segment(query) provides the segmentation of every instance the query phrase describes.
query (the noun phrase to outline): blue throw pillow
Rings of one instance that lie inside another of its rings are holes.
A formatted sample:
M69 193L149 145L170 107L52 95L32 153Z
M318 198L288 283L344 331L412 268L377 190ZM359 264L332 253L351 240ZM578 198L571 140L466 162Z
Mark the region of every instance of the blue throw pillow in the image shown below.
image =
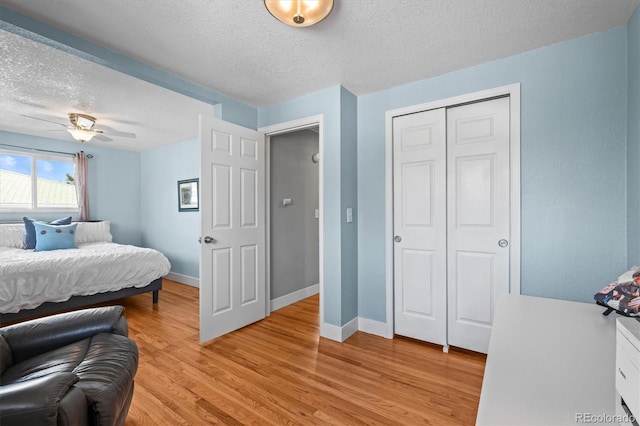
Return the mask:
M41 222L33 222L33 223L37 237L35 251L47 251L52 250L77 248L75 239L77 223L69 225L52 225Z
M23 217L23 219L25 226L25 243L26 249L34 249L36 245L36 233L35 228L33 223L37 220L31 218ZM67 225L71 224L71 216L62 218L49 222L49 224L54 225Z

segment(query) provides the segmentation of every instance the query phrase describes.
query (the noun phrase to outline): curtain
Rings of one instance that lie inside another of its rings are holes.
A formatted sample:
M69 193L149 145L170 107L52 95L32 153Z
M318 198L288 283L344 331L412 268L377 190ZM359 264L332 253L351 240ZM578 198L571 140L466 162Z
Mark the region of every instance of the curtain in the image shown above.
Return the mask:
M74 154L75 181L78 200L78 204L80 213L79 218L81 220L89 220L90 215L89 208L88 187L88 183L87 179L88 175L88 169L87 158L84 152L82 151Z

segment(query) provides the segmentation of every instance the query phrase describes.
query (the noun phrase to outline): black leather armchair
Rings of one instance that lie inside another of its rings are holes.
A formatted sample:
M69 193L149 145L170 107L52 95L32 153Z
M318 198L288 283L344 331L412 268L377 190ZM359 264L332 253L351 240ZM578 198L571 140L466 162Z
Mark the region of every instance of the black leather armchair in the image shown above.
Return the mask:
M135 342L127 337L128 329L123 306L109 306L55 315L0 328L0 425L124 425L133 394L134 378L138 365L138 350Z

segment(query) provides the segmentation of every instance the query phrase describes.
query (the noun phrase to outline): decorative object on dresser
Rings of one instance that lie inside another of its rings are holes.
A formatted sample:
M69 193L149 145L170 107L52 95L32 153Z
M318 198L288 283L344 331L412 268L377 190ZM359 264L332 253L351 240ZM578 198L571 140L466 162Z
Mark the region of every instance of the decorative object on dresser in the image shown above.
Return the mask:
M617 280L610 283L593 296L596 303L607 308L602 315L608 315L614 310L622 315L640 318L640 267L634 266L627 271L619 276Z
M153 303L158 303L158 293L162 286L162 279L170 270L170 262L161 252L151 249L113 243L108 220L96 222L81 222L55 227L40 223L37 227L43 231L52 230L49 235L44 233L43 237L54 237L42 244L43 251L39 251L36 239L36 251L25 249L24 225L20 224L0 224L0 319L0 323L13 322L147 292L153 292ZM69 243L72 239L78 248L58 249L64 242ZM63 227L69 227L67 234L55 231ZM74 234L68 233L76 226Z

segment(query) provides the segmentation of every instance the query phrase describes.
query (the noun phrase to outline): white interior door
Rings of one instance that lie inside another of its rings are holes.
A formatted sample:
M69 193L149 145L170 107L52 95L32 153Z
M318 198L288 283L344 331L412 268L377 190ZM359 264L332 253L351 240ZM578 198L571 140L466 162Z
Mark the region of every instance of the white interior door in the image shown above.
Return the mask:
M394 325L396 334L440 344L446 344L446 137L445 109L438 109L393 118L393 132L394 244Z
M447 151L448 265L448 341L450 345L487 353L496 298L501 294L509 292L510 182L510 127L509 98L502 98L447 109Z
M201 158L200 203L201 229L200 287L200 341L204 342L257 321L265 317L265 141L262 133L209 117L201 117L200 124Z

